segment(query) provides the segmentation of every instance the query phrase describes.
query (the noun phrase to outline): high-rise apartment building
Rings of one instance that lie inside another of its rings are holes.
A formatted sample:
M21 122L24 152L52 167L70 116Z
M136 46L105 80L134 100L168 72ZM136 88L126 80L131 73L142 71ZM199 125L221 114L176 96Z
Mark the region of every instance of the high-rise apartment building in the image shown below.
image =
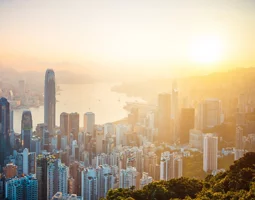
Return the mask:
M81 174L84 168L85 167L81 166L79 162L75 161L76 162L71 163L69 167L69 173L71 178L72 176L73 180L73 194L77 194L79 197L81 194Z
M0 171L1 173L3 166L4 168L4 159L11 154L10 135L9 137L10 131L10 107L9 103L6 98L0 98Z
M48 167L49 164L55 161L55 158L51 155L38 155L37 158L36 175L37 180L38 178L38 200L47 200L48 188L50 186L46 185L48 184L48 175L47 171Z
M78 140L79 126L79 114L77 113L70 113L69 116L69 127L70 131L73 135L73 139L76 140Z
M139 186L138 182L139 184L138 178L140 181L140 176L139 178L138 173L136 169L136 168L129 166L125 169L121 169L120 171L119 180L119 188L129 188L133 186L136 188L138 188Z
M163 94L159 94L158 99L158 140L162 142L171 143L174 141L173 132L172 134L171 125L171 94L165 93L161 93Z
M26 147L30 152L31 145L32 133L32 126L33 128L32 116L31 111L23 111L21 125L21 134L22 146L25 150Z
M195 110L192 108L183 108L181 109L180 122L180 142L181 144L185 144L189 143L189 131L192 129L194 129L195 123Z
M38 183L37 179L31 176L24 176L24 177L8 179L5 184L5 197L6 199L15 200L37 200L38 198Z
M85 168L83 172L82 173L82 178L81 182L82 188L81 187L82 195L83 199L90 200L97 200L98 198L97 193L98 195L98 191L97 182L98 182L97 177L97 172L95 168L89 167L91 168Z
M95 118L95 114L92 112L88 112L84 114L84 129L86 132L91 134L94 135Z
M48 129L50 133L54 133L53 132L55 128L55 122L56 114L55 116L56 110L56 94L55 75L54 71L51 69L47 69L46 74L45 72L44 98L44 123L47 124Z
M50 200L54 194L58 192L62 192L63 194L67 194L68 192L68 182L69 168L65 165L63 163L62 164L60 159L58 159L53 162L49 163L47 169L47 199Z
M144 186L147 185L153 181L152 177L147 174L149 173L143 172L142 174L142 178L140 180L140 185L139 189L143 189Z
M97 188L98 194L98 198L105 198L107 194L108 191L114 187L115 178L112 173L112 170L110 166L106 164L102 165L100 165L97 169L97 184L98 190Z
M206 172L210 172L216 170L217 170L218 164L217 153L218 155L218 137L217 137L212 134L207 134L204 136L204 140L203 157L203 170Z
M183 168L182 163L182 157L178 154L176 152L172 153L168 152L164 152L161 154L160 169L160 180L167 180L165 181L175 178L180 178L182 175Z

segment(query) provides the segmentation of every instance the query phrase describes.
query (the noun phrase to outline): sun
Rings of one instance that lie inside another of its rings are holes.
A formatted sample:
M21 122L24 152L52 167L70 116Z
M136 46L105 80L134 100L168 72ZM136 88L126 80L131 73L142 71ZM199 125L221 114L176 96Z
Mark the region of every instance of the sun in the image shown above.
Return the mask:
M190 55L191 53L191 59L196 62L203 63L212 63L216 62L220 60L222 56L222 52L223 46L222 42L220 39L220 38L213 36L208 36L204 37L200 37L194 40L191 46L191 50Z

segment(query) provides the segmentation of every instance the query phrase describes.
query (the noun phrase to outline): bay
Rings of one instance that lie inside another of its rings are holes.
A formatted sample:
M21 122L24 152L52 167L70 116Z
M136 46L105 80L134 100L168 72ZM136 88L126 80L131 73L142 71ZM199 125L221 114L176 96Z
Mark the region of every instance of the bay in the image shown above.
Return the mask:
M56 108L56 125L59 126L60 122L60 114L63 112L72 113L70 112L75 112L79 113L80 117L80 127L83 127L83 117L84 113L89 112L94 112L96 124L102 124L119 120L127 117L128 113L123 107L126 105L126 102L144 102L141 98L137 97L130 97L123 93L117 93L112 91L111 88L117 83L97 83L93 84L59 84L61 90L56 96L57 101ZM43 123L44 119L44 108L45 107L41 106L37 108L31 108L29 109L32 113L33 123L33 129L35 129L38 123ZM21 124L22 112L27 109L19 109L14 111L14 131L19 134L21 129Z

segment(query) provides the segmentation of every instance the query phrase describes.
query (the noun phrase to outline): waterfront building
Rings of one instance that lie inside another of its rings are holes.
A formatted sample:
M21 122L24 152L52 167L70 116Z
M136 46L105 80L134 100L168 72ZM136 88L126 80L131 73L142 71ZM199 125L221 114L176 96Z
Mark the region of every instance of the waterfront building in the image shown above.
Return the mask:
M56 94L55 75L54 71L51 69L47 69L46 74L45 72L44 98L44 122L47 126L50 133L52 134L55 128L55 124L56 114L55 116L56 110Z
M23 149L27 148L30 152L31 148L32 131L33 124L31 111L23 111L21 125L21 137L22 145Z
M10 105L6 98L0 98L0 171L1 173L3 166L4 168L4 162L5 158L11 154L10 135L9 137L10 131Z

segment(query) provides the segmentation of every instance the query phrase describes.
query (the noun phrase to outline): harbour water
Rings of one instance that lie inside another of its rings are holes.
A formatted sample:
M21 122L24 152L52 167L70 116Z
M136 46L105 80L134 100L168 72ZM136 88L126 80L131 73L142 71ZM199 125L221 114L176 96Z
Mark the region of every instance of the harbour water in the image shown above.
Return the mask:
M106 83L98 83L94 84L74 84L68 85L64 84L60 85L61 90L56 96L57 101L56 108L56 125L59 126L60 120L60 114L63 112L71 113L72 112L76 112L80 114L80 127L83 127L83 114L89 111L95 113L96 119L96 124L103 124L108 122L112 122L127 117L127 111L123 108L127 102L144 102L141 98L135 97L128 97L126 94L113 92L111 89L114 84ZM33 126L34 130L38 123L43 123L44 119L44 108L45 107L41 106L37 108L30 108L32 114L33 122ZM21 125L21 121L22 113L24 109L14 110L14 131L20 134Z

